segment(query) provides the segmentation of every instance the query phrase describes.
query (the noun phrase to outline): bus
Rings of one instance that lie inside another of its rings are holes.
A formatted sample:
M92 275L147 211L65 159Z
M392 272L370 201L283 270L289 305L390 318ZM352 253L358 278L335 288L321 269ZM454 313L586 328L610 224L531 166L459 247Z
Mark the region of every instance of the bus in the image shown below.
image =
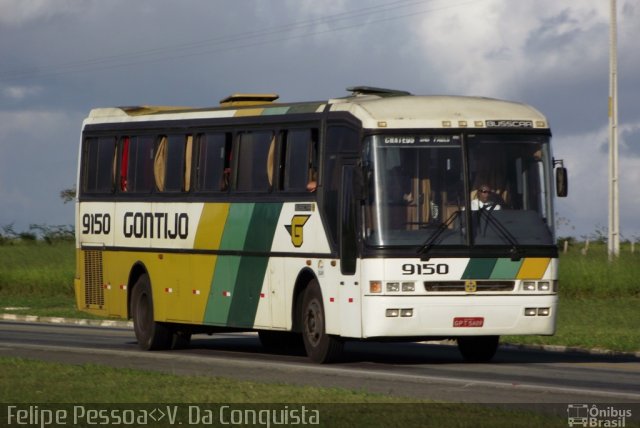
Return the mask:
M488 361L494 357L501 335L553 335L557 313L558 257L554 228L554 195L567 195L566 168L552 156L548 121L538 110L524 104L486 98L454 96L417 96L405 91L359 86L343 97L313 102L279 103L277 94L234 94L213 108L137 106L93 109L83 123L79 153L76 210L76 273L74 283L77 308L96 315L133 320L135 336L144 351L189 347L192 334L255 331L266 348L303 347L311 361L322 363L339 360L346 340L392 341L455 340L464 361Z

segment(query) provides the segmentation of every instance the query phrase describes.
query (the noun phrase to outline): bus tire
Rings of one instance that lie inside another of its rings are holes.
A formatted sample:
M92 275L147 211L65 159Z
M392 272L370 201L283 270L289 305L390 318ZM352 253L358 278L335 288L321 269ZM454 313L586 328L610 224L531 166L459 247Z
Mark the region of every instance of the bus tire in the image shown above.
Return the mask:
M301 323L304 346L308 357L313 361L317 363L328 363L338 361L342 355L344 343L339 338L326 333L326 326L325 315L321 291L318 283L315 278L308 285L304 293L302 308L302 318Z
M147 274L142 274L136 282L132 291L132 312L135 335L138 341L139 346L144 350L160 350L169 349L172 344L172 333L168 326L154 320L154 310L151 285L150 280Z
M459 351L466 362L475 363L480 363L489 362L494 356L497 350L499 343L499 336L466 336L457 338L458 347Z
M174 350L187 349L190 347L191 338L192 334L189 330L174 330L172 336L172 340L171 344L170 349Z

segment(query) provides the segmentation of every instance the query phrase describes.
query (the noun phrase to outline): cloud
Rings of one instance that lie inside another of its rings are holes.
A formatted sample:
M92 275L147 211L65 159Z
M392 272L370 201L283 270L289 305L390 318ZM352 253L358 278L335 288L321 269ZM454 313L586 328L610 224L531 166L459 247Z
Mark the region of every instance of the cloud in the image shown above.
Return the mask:
M45 19L50 19L56 16L72 14L78 13L78 6L88 2L85 0L57 0L53 1L47 0L0 0L0 24L14 27L21 26L28 23Z
M2 89L2 93L5 98L16 101L21 101L33 96L38 95L42 91L42 87L38 86L8 86Z
M620 154L623 156L640 157L640 123L633 125L625 125L621 131L619 135L619 142Z

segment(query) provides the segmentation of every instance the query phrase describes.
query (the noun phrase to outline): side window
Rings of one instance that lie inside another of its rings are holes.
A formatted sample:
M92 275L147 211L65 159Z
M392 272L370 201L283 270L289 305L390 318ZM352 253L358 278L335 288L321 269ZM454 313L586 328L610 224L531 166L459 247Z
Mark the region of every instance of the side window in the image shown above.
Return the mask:
M111 193L114 189L114 167L116 143L115 137L93 137L84 139L83 154L83 163L82 192L90 194Z
M154 159L154 138L151 136L133 136L131 137L123 137L120 164L120 189L122 192L139 193L147 193L151 191L154 179L153 169Z
M209 133L198 135L198 156L196 174L197 189L200 191L213 192L226 192L229 188L230 179L231 143L232 139L230 133Z
M318 132L314 129L301 129L299 130L291 130L286 133L284 143L284 169L283 190L288 191L314 191L316 187L317 175L317 150Z
M328 127L325 144L326 143L323 167L323 174L321 178L324 187L322 199L327 218L329 228L331 232L334 242L338 242L339 206L339 193L342 175L341 165L339 160L342 154L347 153L351 154L352 149L357 149L359 142L359 134L355 129L345 126L335 125Z
M273 178L275 151L275 133L271 131L257 131L255 132L243 132L238 134L238 147L236 152L238 157L237 164L238 172L237 170L235 190L243 192L268 192L273 184Z
M154 160L154 173L156 189L161 192L180 192L184 190L188 190L186 181L187 173L187 164L186 160L187 150L191 139L190 136L180 135L170 135L168 136L161 136L158 140L158 144Z

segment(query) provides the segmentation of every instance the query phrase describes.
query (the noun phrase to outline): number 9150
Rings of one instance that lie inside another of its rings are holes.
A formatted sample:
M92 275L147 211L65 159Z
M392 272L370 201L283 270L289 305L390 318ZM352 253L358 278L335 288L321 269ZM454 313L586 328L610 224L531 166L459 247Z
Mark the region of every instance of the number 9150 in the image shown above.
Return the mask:
M449 273L449 268L448 264L440 263L441 264L427 263L417 263L415 264L409 263L402 265L402 269L403 275L445 275Z

